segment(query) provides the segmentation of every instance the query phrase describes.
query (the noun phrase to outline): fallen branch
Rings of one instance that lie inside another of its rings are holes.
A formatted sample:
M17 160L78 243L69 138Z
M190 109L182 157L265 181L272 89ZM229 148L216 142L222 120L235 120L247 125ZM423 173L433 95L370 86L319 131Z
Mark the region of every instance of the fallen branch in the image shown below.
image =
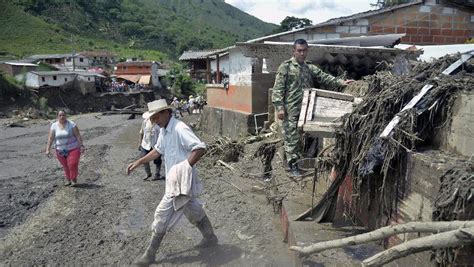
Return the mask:
M403 224L393 225L380 228L371 232L335 240L321 242L304 247L298 246L291 246L290 249L305 254L311 254L334 248L344 247L350 245L355 245L367 243L403 233L417 232L424 233L433 233L450 231L456 229L463 228L474 227L474 221L451 221L447 222L411 222Z
M234 168L230 165L226 163L221 160L217 160L217 164L218 163L231 170L231 171L235 171L235 168Z
M441 233L419 238L405 242L405 243L395 246L385 251L379 253L363 261L362 266L377 266L391 262L395 260L406 256L412 254L429 250L452 247L456 247L474 242L474 226L469 228L464 228Z
M244 195L248 197L248 195L241 189L231 182L228 181L223 178L219 177L218 177L219 179L229 184L235 188L239 191Z

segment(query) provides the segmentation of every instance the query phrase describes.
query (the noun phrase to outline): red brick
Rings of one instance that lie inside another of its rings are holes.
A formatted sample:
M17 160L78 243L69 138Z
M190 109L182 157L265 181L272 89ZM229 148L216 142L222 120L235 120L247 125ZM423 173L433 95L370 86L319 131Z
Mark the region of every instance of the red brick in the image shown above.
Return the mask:
M470 30L464 30L464 35L466 36L470 36Z
M456 37L456 43L461 44L466 43L468 38L466 37Z
M401 43L409 43L410 41L410 37L408 36L404 36L403 38L402 36Z
M373 25L371 26L370 27L370 32L382 32L383 28L382 26L377 25Z
M442 26L441 24L441 28L449 29L453 28L453 24L450 22L446 23L445 21Z
M454 44L456 43L456 39L455 37L451 37L447 36L446 38L445 36L445 42L448 44Z
M385 30L382 32L387 33L395 33L395 31L394 27L388 27L383 29Z
M442 29L441 34L441 35L448 36L452 35L452 30L446 29Z
M463 30L468 28L468 24L466 23L457 23L453 25L454 27L454 29Z
M418 26L417 21L410 20L406 20L408 21L406 24L406 26L411 27L416 27Z
M406 28L404 27L397 27L396 29L396 33L406 33Z
M435 21L439 19L439 15L437 14L431 13L430 15L430 19L431 21Z
M441 36L434 36L434 38L433 42L436 44L444 44L445 42L445 37Z
M430 29L430 35L441 35L441 30L439 29Z
M417 28L413 28L407 27L406 29L406 33L409 34L417 34Z
M460 22L464 22L468 21L467 17L460 15L453 17L453 21Z
M418 35L429 35L429 28L419 28L418 31Z
M429 28L430 26L430 22L428 21L418 21L417 24L418 28L419 27Z
M433 36L422 36L422 42L425 43L432 44L433 42Z
M418 43L422 41L422 40L421 36L412 35L411 37L410 35L410 42L414 43Z
M430 29L431 28L441 28L442 24L439 20L435 20L431 21Z
M452 35L457 36L465 36L464 31L465 30L453 30L452 33Z

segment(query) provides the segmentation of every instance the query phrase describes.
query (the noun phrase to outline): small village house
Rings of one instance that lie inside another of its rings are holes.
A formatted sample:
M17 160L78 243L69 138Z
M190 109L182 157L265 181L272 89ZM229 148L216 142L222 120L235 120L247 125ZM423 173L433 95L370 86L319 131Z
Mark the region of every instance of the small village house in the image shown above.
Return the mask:
M19 74L37 70L38 66L37 64L29 63L31 62L17 61L6 61L4 62L0 62L0 72L1 72L8 75L15 76Z
M97 91L97 87L101 87L103 81L106 77L102 75L96 73L81 71L72 72L60 71L31 71L23 75L19 75L15 78L20 79L25 79L25 84L27 87L37 89L41 87L55 87L72 86L77 89L83 94L91 93L95 93Z
M33 55L28 58L30 60L40 61L46 63L55 67L61 70L86 70L90 67L90 63L88 58L79 54L46 54L44 55Z
M160 77L160 73L164 73L158 71L160 64L154 61L132 61L128 62L123 62L116 64L114 74L119 79L123 79L132 82L136 84L151 85L160 88L162 87L162 82L159 80L163 77Z
M88 58L91 67L100 66L113 65L117 63L117 59L118 55L115 53L107 51L83 51L85 52L80 52L79 55Z
M460 44L464 43L474 36L474 16L472 4L467 1L454 6L450 1L425 0L427 1L416 1L387 8L359 13L350 16L332 19L325 22L303 28L262 37L213 52L206 51L199 55L194 51L194 57L188 57L187 61L205 60L208 77L214 71L220 73L220 69L226 69L229 74L229 83L227 87L222 84L208 84L207 89L208 107L227 113L232 112L244 124L235 131L230 129L225 133L233 135L254 132L255 124L254 116L268 112L268 89L273 86L276 69L280 63L291 57L291 47L283 49L281 45L288 44L299 38L303 38L313 44L322 43L330 45L340 45L343 39L346 45L366 46L362 43L369 41L369 44L392 47L400 42L404 43L425 45L446 44ZM350 59L354 61L362 61L362 65L366 65L365 70L353 71L353 77L358 78L363 75L371 74L378 56L359 51L357 56ZM330 61L334 61L337 55L327 50L324 58L317 55L307 58L317 64L324 64ZM229 53L224 62L219 59L227 53ZM339 74L329 69L324 69L334 75ZM389 35L389 42L382 39ZM382 51L378 51L379 56L383 56ZM375 42L370 38L377 38ZM218 83L223 80L217 78ZM208 82L213 80L208 78Z

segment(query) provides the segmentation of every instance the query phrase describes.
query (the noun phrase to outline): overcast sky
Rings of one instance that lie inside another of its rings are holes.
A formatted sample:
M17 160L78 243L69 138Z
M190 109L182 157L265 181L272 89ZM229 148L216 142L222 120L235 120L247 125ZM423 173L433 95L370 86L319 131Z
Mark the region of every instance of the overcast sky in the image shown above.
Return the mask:
M350 15L376 8L369 5L372 3L376 3L376 0L225 0L225 2L234 6L264 21L273 23L279 25L282 20L287 16L292 16L300 18L306 18L312 20L313 24L320 23L332 18Z

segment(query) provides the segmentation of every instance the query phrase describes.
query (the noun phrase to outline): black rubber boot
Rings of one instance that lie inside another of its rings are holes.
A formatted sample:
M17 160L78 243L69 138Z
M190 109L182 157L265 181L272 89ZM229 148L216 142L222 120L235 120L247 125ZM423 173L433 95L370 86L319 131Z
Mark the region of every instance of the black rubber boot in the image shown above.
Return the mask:
M153 233L149 244L145 252L135 263L136 266L148 266L155 262L156 257L156 253L161 243L164 236L164 232L163 234L159 234Z
M218 241L217 237L214 233L211 223L206 215L200 222L196 225L199 230L203 236L203 238L200 243L195 246L198 248L204 248L214 246L218 244Z

